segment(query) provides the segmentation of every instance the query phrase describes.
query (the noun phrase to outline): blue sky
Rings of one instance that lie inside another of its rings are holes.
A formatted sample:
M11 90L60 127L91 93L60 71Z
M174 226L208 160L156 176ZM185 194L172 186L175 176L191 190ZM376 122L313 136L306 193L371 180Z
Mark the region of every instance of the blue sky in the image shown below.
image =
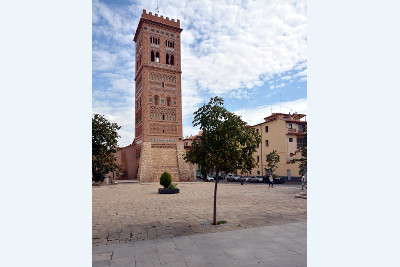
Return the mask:
M223 98L227 109L240 115L250 124L258 123L273 112L294 112L307 113L307 1L167 1L159 0L159 15L181 20L182 81L183 137L197 133L198 129L192 127L193 113L205 102L217 95ZM99 1L95 0L92 9L92 61L92 105L93 113L104 114L111 122L117 122L121 127L119 145L125 146L133 142L134 136L134 71L135 67L133 38L143 9L154 13L158 1Z

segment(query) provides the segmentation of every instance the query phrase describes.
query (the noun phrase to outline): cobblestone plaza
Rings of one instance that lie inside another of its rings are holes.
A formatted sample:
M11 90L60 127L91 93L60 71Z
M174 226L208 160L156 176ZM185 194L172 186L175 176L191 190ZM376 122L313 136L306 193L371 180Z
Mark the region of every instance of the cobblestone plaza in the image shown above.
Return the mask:
M93 245L113 244L153 239L159 239L191 235L195 234L226 231L299 222L306 222L307 216L306 212L307 206L305 199L295 197L299 192L301 185L276 185L273 189L264 184L248 184L244 185L219 183L217 195L217 221L225 220L229 223L225 225L213 226L209 224L212 219L213 207L214 183L196 182L198 183L179 183L180 193L173 195L162 195L157 192L160 185L155 183L144 184L132 183L121 183L116 185L93 187L92 192L92 224L93 228L92 237Z

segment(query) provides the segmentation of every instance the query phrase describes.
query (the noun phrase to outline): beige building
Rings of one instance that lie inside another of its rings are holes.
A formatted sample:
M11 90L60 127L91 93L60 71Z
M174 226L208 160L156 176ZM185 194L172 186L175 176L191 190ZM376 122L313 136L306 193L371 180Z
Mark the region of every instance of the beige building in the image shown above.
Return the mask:
M259 166L251 170L250 175L263 176L267 175L266 169L268 168L266 158L267 155L274 150L276 150L280 157L280 162L278 163L278 167L275 173L280 176L285 177L290 181L298 181L300 177L299 172L299 163L290 164L291 160L301 158L301 154L300 149L304 141L305 129L307 123L305 119L306 115L304 114L294 114L274 113L264 119L265 121L259 124L252 126L261 136L262 142L258 146L256 151L253 155Z

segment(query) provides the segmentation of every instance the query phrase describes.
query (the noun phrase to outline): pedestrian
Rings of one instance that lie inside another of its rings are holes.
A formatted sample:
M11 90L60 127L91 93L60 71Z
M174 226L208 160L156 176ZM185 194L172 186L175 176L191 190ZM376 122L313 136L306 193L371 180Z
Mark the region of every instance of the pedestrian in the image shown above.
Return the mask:
M301 179L302 185L302 186L301 190L304 190L304 186L307 190L307 186L305 184L305 176L303 175Z
M269 177L269 187L273 188L273 177L271 174Z

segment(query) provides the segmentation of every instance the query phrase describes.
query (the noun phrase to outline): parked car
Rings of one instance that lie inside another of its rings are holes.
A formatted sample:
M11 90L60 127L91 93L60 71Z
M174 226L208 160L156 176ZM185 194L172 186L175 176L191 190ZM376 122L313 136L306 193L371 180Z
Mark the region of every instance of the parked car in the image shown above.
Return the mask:
M250 182L256 182L254 183L261 182L263 181L263 178L261 177L251 176L249 179Z
M234 178L233 174L228 174L227 177L228 182L229 181L233 181L234 180L233 176Z
M248 182L249 181L249 177L244 176L240 176L239 179L240 182L244 181L242 182Z
M279 176L275 174L273 175L274 183L285 183L285 182L284 178ZM264 183L269 183L269 175L265 176L262 178Z
M273 176L274 183L283 183L285 182L284 178L279 176L275 174ZM270 178L268 177L267 177L268 179Z
M206 181L209 182L214 181L214 178L208 175L207 176Z
M233 181L237 181L235 182L239 181L240 177L241 176L235 176L237 175L233 176Z

